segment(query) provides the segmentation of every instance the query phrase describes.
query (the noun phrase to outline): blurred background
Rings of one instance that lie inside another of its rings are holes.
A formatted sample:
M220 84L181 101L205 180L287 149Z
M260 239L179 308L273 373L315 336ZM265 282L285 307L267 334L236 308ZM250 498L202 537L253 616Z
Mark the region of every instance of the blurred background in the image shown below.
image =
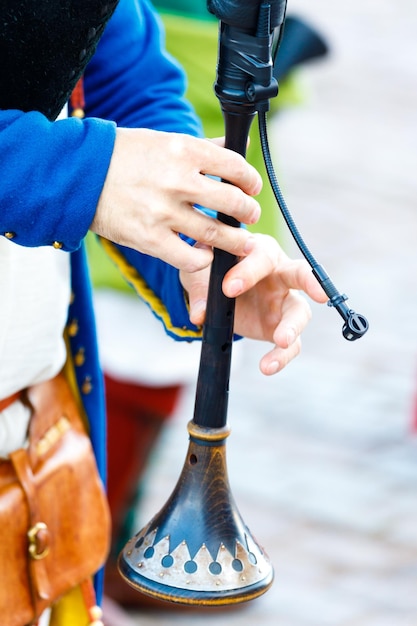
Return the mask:
M409 0L352 0L348 2L288 0L288 12L308 19L326 38L331 52L324 60L305 65L296 72L302 102L279 112L272 120L269 133L281 186L299 229L317 259L324 265L339 290L349 296L348 304L369 319L371 329L363 339L350 344L341 335L342 321L335 310L312 303L313 318L303 338L303 353L280 375L267 379L259 373L258 362L266 346L246 341L231 379L229 422L233 430L227 444L230 484L242 516L275 565L275 583L264 596L235 610L138 612L138 624L149 626L176 624L256 624L286 626L414 626L417 622L417 443L413 432L414 404L417 391L417 174L417 4ZM181 471L188 442L186 425L193 415L194 385L188 386L154 453L137 521L139 530L165 503ZM300 255L287 235L285 243L291 255Z

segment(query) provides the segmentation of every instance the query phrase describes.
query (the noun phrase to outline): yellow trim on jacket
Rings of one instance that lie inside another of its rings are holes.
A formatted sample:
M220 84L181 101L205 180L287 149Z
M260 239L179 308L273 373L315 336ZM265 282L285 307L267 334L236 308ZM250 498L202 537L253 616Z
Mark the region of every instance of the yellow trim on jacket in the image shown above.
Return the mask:
M106 253L116 266L124 277L135 290L140 297L147 303L153 312L163 323L166 329L180 338L200 338L202 335L202 329L195 331L188 328L183 328L173 325L169 313L160 298L158 298L142 277L137 270L128 263L122 254L114 244L105 238L99 237L101 243ZM184 299L188 309L188 304L184 291Z

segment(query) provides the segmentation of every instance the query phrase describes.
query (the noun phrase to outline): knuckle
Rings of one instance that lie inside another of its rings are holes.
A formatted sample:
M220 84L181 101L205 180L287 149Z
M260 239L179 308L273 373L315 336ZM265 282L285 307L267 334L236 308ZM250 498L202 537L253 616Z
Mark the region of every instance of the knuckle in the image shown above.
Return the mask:
M243 156L236 152L234 152L234 171L239 179L241 179L245 177L247 173L248 166L247 162Z
M240 190L234 187L234 200L233 204L236 214L241 216L245 216L248 211L248 200L244 193Z
M143 238L142 251L149 254L155 255L159 249L160 242L158 238L156 233L152 229L147 231L145 237Z
M211 218L209 222L205 227L203 238L203 242L209 245L214 245L218 239L219 231L219 227L216 221Z
M205 267L206 264L202 262L202 261L198 259L190 258L190 259L183 260L185 261L181 264L181 270L185 271L184 272L192 274L201 270Z
M180 159L184 157L188 151L188 147L187 136L176 133L173 133L169 135L167 143L167 148L170 154L176 159Z
M210 264L213 255L211 250L204 250L200 249L198 250L194 247L195 248L190 248L190 250L186 257L183 261L181 265L181 270L189 274L193 274L202 270L206 268Z

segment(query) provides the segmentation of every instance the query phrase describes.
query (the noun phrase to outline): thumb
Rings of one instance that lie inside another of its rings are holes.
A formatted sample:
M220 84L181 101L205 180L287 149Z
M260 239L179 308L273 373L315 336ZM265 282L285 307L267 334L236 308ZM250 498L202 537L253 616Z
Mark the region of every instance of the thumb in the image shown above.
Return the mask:
M207 303L207 297L210 272L210 268L208 267L197 272L189 273L181 271L180 276L181 282L188 295L191 322L196 325L201 325L204 323Z

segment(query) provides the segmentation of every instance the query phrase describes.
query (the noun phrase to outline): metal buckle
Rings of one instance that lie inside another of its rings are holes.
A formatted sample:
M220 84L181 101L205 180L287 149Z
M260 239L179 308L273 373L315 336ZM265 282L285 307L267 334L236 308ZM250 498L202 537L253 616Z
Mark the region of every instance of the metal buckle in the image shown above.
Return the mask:
M49 547L48 543L49 533L48 528L46 524L42 522L38 522L31 528L29 530L27 534L29 541L29 545L28 549L31 557L36 560L40 560L47 556L49 552ZM45 532L45 537L43 538L38 536L39 532ZM45 543L44 549L39 553L39 549L43 542Z

